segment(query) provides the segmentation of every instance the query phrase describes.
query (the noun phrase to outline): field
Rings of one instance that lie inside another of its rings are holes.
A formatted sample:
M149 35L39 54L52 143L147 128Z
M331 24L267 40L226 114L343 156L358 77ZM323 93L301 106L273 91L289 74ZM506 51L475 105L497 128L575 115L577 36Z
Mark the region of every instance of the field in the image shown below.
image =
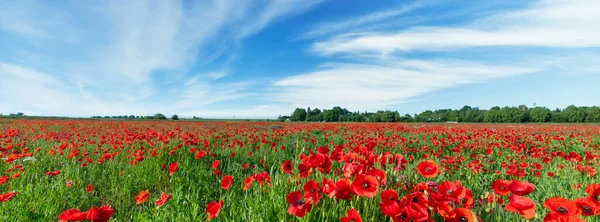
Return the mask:
M528 219L535 221L600 221L600 177L596 174L600 163L600 125L519 124L420 124L213 122L127 121L80 120L0 120L0 221L108 221L296 221L361 221L518 221Z

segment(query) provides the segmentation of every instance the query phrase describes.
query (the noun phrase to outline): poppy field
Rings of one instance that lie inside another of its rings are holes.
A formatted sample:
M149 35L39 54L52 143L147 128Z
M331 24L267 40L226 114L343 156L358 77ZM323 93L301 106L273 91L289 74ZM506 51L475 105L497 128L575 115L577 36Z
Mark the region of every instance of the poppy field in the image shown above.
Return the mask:
M0 120L0 221L327 221L600 221L600 178L597 174L600 164L600 126L579 124L457 124L377 123L304 123L69 120Z

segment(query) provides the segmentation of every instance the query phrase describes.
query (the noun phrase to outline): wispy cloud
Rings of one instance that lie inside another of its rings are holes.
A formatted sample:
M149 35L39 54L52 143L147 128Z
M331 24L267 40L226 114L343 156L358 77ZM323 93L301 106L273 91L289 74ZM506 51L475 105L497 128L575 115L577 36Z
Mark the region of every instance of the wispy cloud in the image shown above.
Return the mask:
M163 83L155 79L178 79L174 83L183 88L174 98L181 98L174 104L184 105L186 109L201 109L203 105L245 97L241 91L247 89L248 82L220 84L212 82L228 76L230 72L216 71L205 74L202 81L186 86L182 85L195 79L190 67L210 64L225 53L234 53L243 38L259 32L273 22L309 9L322 0L301 1L297 0L268 0L260 2L245 0L179 1L140 0L125 4L121 1L106 1L87 4L72 2L58 6L52 2L31 0L6 3L0 9L0 30L13 34L20 44L35 47L19 48L24 53L16 53L12 59L3 63L2 76L11 78L0 80L5 87L0 94L3 98L14 92L24 93L16 99L0 101L3 107L9 106L22 111L37 110L38 114L50 113L67 115L102 114L112 114L132 111L146 113L148 109L154 108L158 111L171 109L156 105L155 98L164 96L166 90L156 86ZM27 73L45 77L29 83L24 77L19 77L17 73ZM33 97L25 95L26 91L36 92ZM89 108L77 108L73 106L86 106ZM114 107L114 109L106 109L97 107ZM132 110L126 107L140 107ZM86 103L84 99L95 103Z
M411 12L432 3L428 1L418 1L413 3L405 4L393 9L373 13L358 17L348 18L348 19L335 22L326 22L320 23L316 25L310 30L302 34L301 38L305 39L308 38L315 38L338 33L360 27L366 25L380 22L395 18Z
M600 2L592 0L571 1L559 0L545 0L537 3L528 9L498 13L464 25L445 27L413 27L397 32L389 31L374 33L359 34L349 32L337 35L329 40L317 42L312 46L312 50L321 55L342 54L375 54L384 55L396 52L431 51L444 51L455 50L473 47L500 46L562 47L571 48L600 47L600 30L594 27L600 23L600 13L596 13L600 6Z
M276 101L300 107L306 106L328 108L339 105L354 110L389 108L408 101L419 95L463 84L476 83L506 77L530 73L538 70L534 69L515 67L494 66L457 61L432 61L395 59L382 64L330 64L325 68L320 70L286 78L276 81L270 98Z

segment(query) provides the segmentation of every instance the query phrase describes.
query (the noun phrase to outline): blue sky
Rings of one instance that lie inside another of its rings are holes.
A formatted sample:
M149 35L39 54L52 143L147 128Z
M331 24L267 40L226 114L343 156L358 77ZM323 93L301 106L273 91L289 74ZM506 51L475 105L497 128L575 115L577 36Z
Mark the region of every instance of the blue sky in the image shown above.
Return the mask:
M483 1L444 0L440 1L276 0L156 1L151 0L117 1L26 1L3 2L0 10L0 113L23 112L30 115L84 116L164 113L170 115L228 118L272 118L292 112L295 107L330 108L337 105L356 111L387 109L413 114L428 109L459 108L466 104L482 108L522 104L561 108L572 104L584 106L600 105L600 28L600 2L595 0Z

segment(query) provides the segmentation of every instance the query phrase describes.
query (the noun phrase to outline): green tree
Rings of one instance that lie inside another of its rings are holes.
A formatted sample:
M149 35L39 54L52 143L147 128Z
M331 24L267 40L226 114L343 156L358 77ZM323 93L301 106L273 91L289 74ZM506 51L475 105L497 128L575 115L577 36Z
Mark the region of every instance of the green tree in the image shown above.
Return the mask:
M548 122L550 119L550 112L551 112L548 108L544 107L535 107L530 110L530 120L533 122L537 122L539 123L544 122Z
M300 108L296 108L290 117L290 121L296 122L301 121L305 121L306 119L307 113L305 109Z
M174 114L171 118L173 120L179 120L178 115Z
M586 113L585 108L581 107L577 107L573 105L569 105L564 111L563 109L564 118L568 121L566 122L575 123L579 123L584 122Z
M588 107L586 110L586 115L585 122L592 123L599 123L600 121L600 107L596 106L591 106L593 107Z

